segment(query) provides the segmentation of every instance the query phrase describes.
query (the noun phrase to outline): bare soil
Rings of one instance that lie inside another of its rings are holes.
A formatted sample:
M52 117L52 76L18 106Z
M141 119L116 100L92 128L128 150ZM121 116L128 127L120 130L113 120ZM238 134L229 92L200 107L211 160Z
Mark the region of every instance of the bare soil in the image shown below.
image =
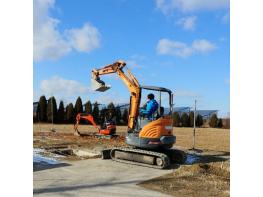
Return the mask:
M139 185L146 188L154 190L174 196L187 196L198 197L203 196L217 196L224 197L229 196L230 178L229 166L229 162L217 162L219 163L198 164L183 166L171 173L164 176L153 179L140 183Z
M196 144L195 148L198 150L198 160L192 164L177 166L174 167L173 173L144 182L138 185L150 189L175 196L229 196L230 184L230 172L229 168L230 164L229 158L230 152L230 129L198 128L196 130ZM73 125L58 125L44 124L33 124L34 148L42 148L48 150L47 149L77 147L93 149L99 148L100 149L109 148L119 146L126 146L124 141L127 127L121 126L117 126L117 131L118 137L110 139L101 139L89 134L95 134L96 130L90 125L79 125L79 131L87 136L79 137L74 135ZM187 153L195 155L190 150L192 147L193 128L182 128L174 127L173 131L177 139L175 146L186 151ZM80 159L72 156L67 159ZM52 128L55 132L50 131Z
M230 129L204 128L196 128L196 149L216 151L221 151L230 152ZM51 128L52 128L52 124L34 124L33 127L34 139L43 136L47 135L48 139L52 140L53 138L57 140L61 139L60 142L63 143L68 143L68 140L74 143L78 143L85 142L91 144L95 144L92 142L89 143L89 137L83 138L73 136L74 132L73 125L58 124L54 125L55 132L50 132ZM192 148L193 134L193 128L174 127L173 132L176 137L176 146L181 147L184 149L188 149ZM96 133L96 130L90 125L79 125L79 131L83 134L87 134ZM124 138L128 127L122 126L117 126L117 134ZM65 136L65 139L62 137Z

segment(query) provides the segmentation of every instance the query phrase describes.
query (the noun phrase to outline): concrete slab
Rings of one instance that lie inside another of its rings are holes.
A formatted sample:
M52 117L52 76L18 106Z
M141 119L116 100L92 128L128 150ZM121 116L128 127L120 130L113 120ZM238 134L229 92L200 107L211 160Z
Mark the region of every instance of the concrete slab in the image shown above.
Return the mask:
M92 150L88 149L73 149L73 153L78 156L81 157L98 157L102 154L95 153L90 151Z
M53 197L68 196L128 196L145 197L149 196L154 197L167 197L168 195L161 194L161 193L145 189L136 185L137 183L172 172L172 170L161 170L126 164L115 162L111 160L91 159L86 160L69 162L69 166L65 166L44 170L34 172L34 196L44 197L51 196Z

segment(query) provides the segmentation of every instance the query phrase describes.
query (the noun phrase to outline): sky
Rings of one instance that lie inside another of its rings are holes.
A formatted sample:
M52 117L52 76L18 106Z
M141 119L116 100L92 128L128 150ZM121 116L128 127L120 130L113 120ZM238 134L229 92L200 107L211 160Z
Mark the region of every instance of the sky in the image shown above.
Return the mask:
M48 98L52 95L56 97L57 101L63 100L64 104L75 103L77 96L81 97L83 102L89 101L107 104L111 102L118 103L129 103L129 91L115 73L101 78L113 88L103 93L92 91L90 87L91 72L92 68L100 68L105 65L113 63L118 60L123 60L142 85L150 85L159 86L171 89L174 93L174 101L175 107L189 106L193 107L195 98L197 102L197 108L205 110L219 110L219 115L224 116L229 115L230 91L230 13L229 0L104 0L88 1L82 0L66 1L58 0L34 0L33 5L34 12L33 43L34 50L33 59L33 85L34 101L38 101L40 96L44 95ZM146 97L143 91L142 100Z

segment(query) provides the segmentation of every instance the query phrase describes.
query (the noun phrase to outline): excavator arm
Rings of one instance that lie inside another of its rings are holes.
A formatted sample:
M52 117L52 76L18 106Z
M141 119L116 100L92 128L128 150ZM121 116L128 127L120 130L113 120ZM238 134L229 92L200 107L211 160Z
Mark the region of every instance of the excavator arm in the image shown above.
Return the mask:
M99 134L100 130L96 124L94 120L92 115L90 114L86 114L88 115L84 114L78 113L76 117L76 123L74 124L74 128L75 132L79 133L78 130L78 126L81 119L83 119L88 121L95 127Z
M127 87L130 93L130 105L128 121L128 130L133 129L135 129L137 118L139 114L139 108L141 96L141 89L139 83L132 73L131 73L129 69L127 69L127 75L123 70L124 66L125 67L126 63L122 61L118 61L114 63L103 67L104 68L97 69L93 69L92 72L92 85L94 90L103 92L109 89L110 87L105 84L100 78L101 75L105 75L109 74L116 73L119 77L124 83Z

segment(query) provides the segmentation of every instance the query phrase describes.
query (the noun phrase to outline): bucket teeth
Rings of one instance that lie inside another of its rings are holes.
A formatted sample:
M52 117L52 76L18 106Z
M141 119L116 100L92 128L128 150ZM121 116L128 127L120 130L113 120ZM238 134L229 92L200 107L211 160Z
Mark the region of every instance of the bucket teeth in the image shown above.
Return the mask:
M98 79L91 79L91 86L92 90L103 92L111 88L111 86L106 85L102 80Z

